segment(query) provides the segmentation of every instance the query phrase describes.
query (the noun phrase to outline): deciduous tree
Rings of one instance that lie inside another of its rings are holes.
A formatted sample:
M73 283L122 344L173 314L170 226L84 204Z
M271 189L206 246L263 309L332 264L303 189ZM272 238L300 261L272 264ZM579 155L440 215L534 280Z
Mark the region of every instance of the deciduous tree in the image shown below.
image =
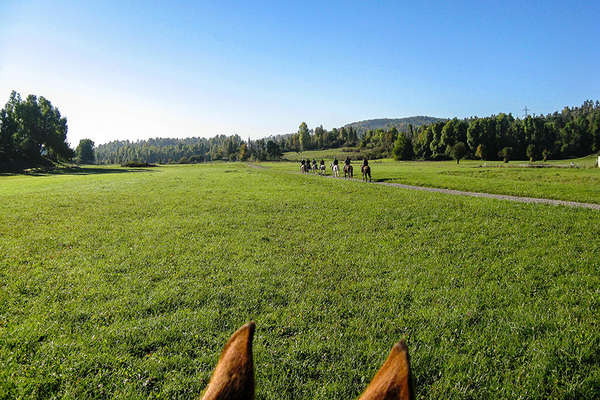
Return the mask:
M90 139L81 139L79 144L76 149L77 162L84 164L95 164L94 142Z

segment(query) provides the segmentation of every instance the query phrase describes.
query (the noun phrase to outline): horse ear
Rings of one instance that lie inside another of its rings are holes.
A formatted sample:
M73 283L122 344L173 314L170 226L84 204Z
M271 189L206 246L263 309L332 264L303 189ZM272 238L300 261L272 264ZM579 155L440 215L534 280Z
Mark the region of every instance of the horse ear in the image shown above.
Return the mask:
M414 390L412 386L412 381L410 367L410 362L406 343L402 340L393 347L388 357L367 388L358 400L414 400Z
M252 346L253 337L255 329L255 322L249 322L237 330L231 337L224 347L209 383L201 400L254 400L254 372Z

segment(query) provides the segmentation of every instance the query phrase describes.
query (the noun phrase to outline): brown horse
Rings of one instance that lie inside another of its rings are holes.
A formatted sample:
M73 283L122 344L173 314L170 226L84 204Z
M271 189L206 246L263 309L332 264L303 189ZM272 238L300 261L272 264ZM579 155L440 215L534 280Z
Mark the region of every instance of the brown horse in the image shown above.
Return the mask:
M202 398L202 400L253 400L255 391L252 344L255 327L254 322L250 322L239 329L233 334L225 346ZM414 391L412 382L408 349L404 340L394 345L388 357L369 385L358 400L405 400L414 399Z
M369 165L363 165L361 168L362 176L362 180L366 182L368 177L369 182L373 181L372 180L371 175L371 170Z
M352 165L348 164L347 163L344 167L344 177L346 178L348 177L353 178L353 169Z

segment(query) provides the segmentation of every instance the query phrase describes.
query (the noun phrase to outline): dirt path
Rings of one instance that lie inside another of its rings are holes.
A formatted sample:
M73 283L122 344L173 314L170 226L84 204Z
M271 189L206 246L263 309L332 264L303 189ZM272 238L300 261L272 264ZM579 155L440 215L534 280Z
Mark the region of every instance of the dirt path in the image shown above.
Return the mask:
M503 200L526 203L536 203L553 205L584 208L600 210L600 204L587 203L581 202L527 197L508 195L487 193L463 191L459 190L439 188L419 186L385 182L372 182L373 184L396 187L404 189L441 193L445 194L465 196ZM248 167L260 169L265 168L264 166L248 163ZM338 179L346 179L342 177L335 178L331 175L314 175L326 178ZM352 181L362 181L358 178L353 178ZM300 172L295 173L300 174Z
M576 207L586 208L600 210L600 204L587 203L550 199L525 197L509 195L496 194L464 191L438 188L415 186L395 183L379 182L375 182L376 184L414 190L443 193L447 194L467 196L489 198L527 203L537 203Z
M396 187L405 189L441 193L446 194L466 196L504 200L526 203L538 203L564 206L586 208L591 209L600 210L600 204L587 203L571 201L527 197L508 195L465 191L450 189L427 187L385 182L371 182L374 184ZM354 178L353 181L361 181L357 178ZM333 176L328 175L327 178L333 178ZM344 179L343 177L336 179Z

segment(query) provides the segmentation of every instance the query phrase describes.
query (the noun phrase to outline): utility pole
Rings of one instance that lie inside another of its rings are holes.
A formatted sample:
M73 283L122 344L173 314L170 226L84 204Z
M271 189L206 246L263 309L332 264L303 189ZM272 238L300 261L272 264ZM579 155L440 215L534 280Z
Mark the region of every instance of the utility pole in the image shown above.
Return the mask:
M527 108L527 107L526 105L522 111L524 111L525 115L525 118L529 117L528 116L528 111L529 111L531 110Z

